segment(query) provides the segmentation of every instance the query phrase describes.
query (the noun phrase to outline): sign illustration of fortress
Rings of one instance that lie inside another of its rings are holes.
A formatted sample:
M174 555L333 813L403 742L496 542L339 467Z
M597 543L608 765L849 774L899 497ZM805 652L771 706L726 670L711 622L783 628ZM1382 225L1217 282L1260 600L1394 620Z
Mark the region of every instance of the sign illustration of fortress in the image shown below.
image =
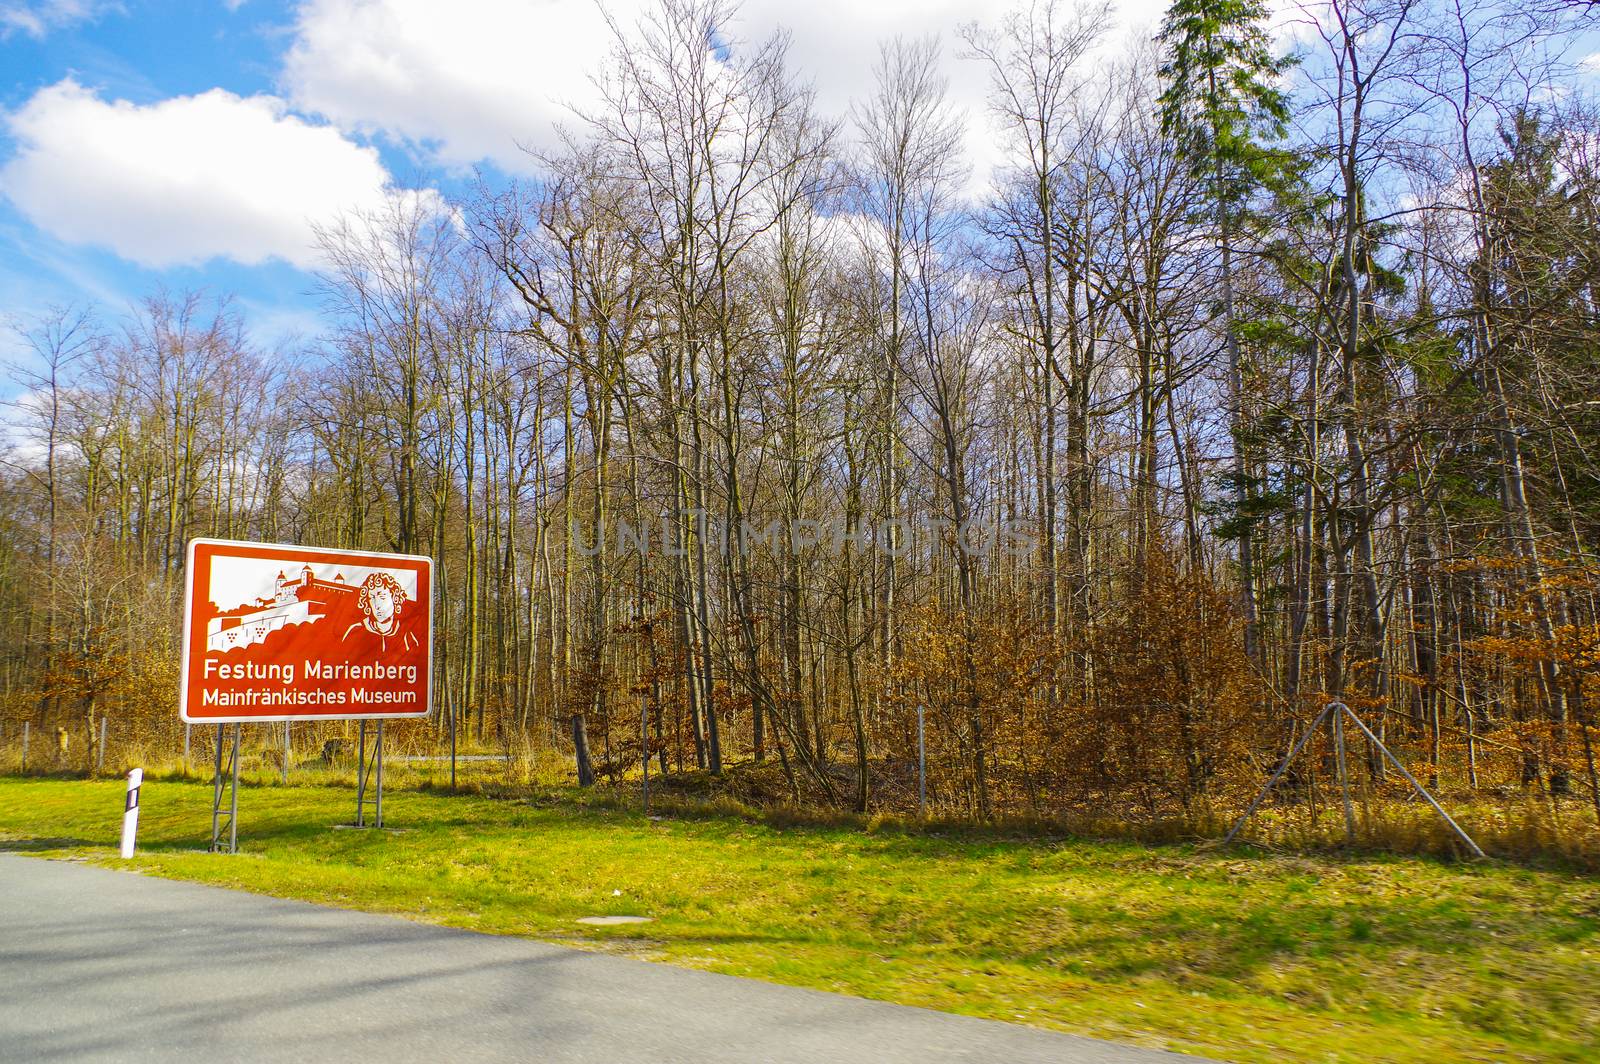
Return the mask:
M277 574L273 597L257 599L255 603L223 612L207 622L207 652L219 653L263 642L268 635L289 625L317 622L330 614L342 616L354 612L359 588L346 584L342 574L336 575L332 581L317 579L308 564L301 571L297 579L289 579L282 570Z

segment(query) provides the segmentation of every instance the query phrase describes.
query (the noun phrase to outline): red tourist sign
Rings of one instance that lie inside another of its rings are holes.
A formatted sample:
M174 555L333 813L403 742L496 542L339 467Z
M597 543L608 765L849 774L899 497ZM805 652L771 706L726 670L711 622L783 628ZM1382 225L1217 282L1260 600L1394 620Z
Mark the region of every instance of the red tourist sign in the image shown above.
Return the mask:
M427 557L201 539L189 542L180 681L181 719L193 723L216 723L426 716L431 708L432 564Z

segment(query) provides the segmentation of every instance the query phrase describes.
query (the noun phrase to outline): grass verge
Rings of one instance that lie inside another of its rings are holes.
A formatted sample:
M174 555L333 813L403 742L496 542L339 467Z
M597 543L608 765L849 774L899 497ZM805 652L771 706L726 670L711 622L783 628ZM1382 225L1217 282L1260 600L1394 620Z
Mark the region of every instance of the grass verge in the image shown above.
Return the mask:
M210 785L171 779L146 783L135 868L143 872L497 933L509 933L699 968L1242 1061L1600 1060L1600 882L1570 872L1377 856L1341 859L1165 846L755 823L734 817L659 820L550 795L535 803L414 791L389 792L384 832L336 830L353 813L353 794L333 787L253 786L240 793L240 856L208 855ZM122 804L121 782L0 778L0 849L113 862ZM646 914L650 924L591 928L576 918L604 914Z

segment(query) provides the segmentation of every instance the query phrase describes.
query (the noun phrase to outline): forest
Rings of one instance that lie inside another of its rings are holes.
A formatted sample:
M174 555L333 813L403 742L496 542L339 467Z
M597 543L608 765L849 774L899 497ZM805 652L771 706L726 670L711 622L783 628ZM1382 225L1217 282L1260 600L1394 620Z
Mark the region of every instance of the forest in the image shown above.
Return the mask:
M1260 0L1175 0L1155 32L1126 37L1093 1L1038 0L936 39L885 39L870 94L829 115L781 35L745 41L727 0L661 0L593 65L602 103L574 112L530 179L481 176L459 197L418 187L318 228L320 334L267 348L225 291L154 291L130 309L78 303L11 320L19 348L0 440L0 746L14 759L24 721L47 754L64 728L71 769L93 768L104 720L128 757L172 760L186 741L175 707L185 543L198 536L426 554L437 564L434 716L390 727L395 751L476 750L557 781L619 786L642 768L775 803L867 813L916 811L918 742L926 747L928 810L957 819L1063 816L1202 825L1241 809L1329 700L1345 701L1423 782L1464 803L1538 803L1599 823L1600 599L1600 82L1570 42L1595 19L1588 5L1554 0L1327 0L1279 11ZM949 59L981 68L991 85L985 114L954 107L942 71ZM1400 798L1404 785L1367 744L1351 740L1364 791ZM1280 800L1314 800L1331 754L1320 737ZM1001 158L970 158L970 124L997 132ZM345 725L320 723L294 739L308 758Z

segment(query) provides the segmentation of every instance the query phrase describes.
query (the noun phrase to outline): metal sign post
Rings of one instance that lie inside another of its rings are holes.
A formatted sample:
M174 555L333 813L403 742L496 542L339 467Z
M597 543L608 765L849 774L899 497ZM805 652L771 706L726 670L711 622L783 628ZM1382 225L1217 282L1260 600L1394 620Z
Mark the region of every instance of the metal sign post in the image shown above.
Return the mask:
M211 852L221 852L221 812L225 787L229 795L228 832L227 854L237 853L237 817L240 725L236 723L232 725L231 745L225 786L223 758L225 725L219 724L216 728L216 751L213 796Z
M367 720L360 720L358 730L358 788L355 827L367 827L366 808L369 803L367 795L368 779L375 777L372 802L374 809L372 827L383 827L382 793L383 789L383 751L384 721L380 718L376 723L375 738L369 750L367 739Z
M642 793L644 814L649 815L649 762L650 756L648 727L649 719L647 697L641 695L641 742L643 777L643 786Z

